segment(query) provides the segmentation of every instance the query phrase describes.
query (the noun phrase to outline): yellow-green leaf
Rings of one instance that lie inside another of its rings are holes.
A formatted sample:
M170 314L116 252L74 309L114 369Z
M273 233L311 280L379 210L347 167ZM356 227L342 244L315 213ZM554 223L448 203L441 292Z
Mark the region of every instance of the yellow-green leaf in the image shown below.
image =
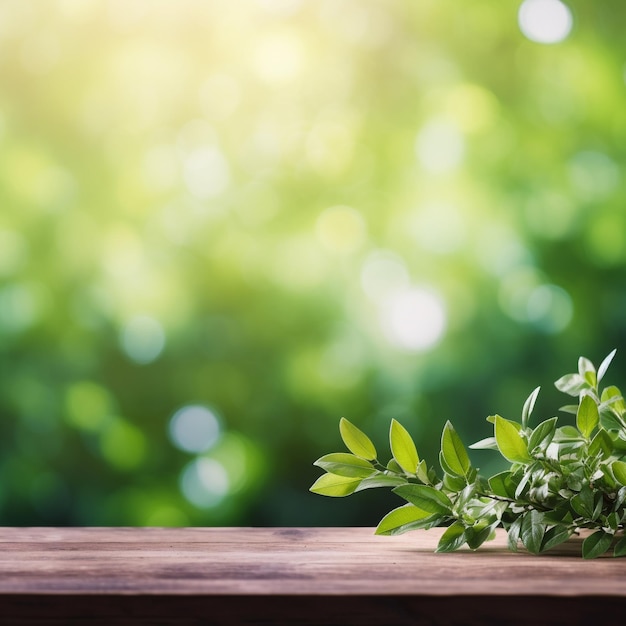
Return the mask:
M432 517L431 513L423 510L411 504L407 504L393 510L383 517L376 529L375 533L379 535L388 535L399 534L411 529L411 525L415 525L415 523Z
M390 429L390 445L393 456L402 469L407 473L412 474L416 473L419 462L419 457L413 440L407 430L396 420L392 418Z
M461 522L457 521L447 528L441 537L435 552L451 552L456 550L464 544L466 539L465 534L465 527Z
M441 444L441 453L446 466L453 474L459 477L466 477L471 467L469 457L461 440L449 420L445 425L443 430Z
M336 474L326 473L317 479L315 483L311 486L310 491L317 494L333 497L343 497L352 494L358 486L362 479L335 475Z
M528 453L528 449L527 444L518 428L515 424L505 419L498 415L495 415L495 436L498 447L502 455L511 462L522 463L527 463L532 461Z
M366 460L374 460L378 457L374 445L367 435L345 418L341 418L339 427L342 439L347 448L355 455Z
M591 396L585 395L580 402L577 414L576 421L577 427L584 437L588 438L599 423L599 415L598 406Z
M626 462L616 460L610 465L616 480L623 486L626 485Z
M424 485L406 484L393 489L394 494L395 493L420 509L428 511L432 514L437 514L446 515L451 513L452 503L445 493L432 487Z
M332 453L324 456L317 460L314 464L328 472L336 475L348 477L359 477L364 478L369 476L376 471L374 467L369 461L348 453Z

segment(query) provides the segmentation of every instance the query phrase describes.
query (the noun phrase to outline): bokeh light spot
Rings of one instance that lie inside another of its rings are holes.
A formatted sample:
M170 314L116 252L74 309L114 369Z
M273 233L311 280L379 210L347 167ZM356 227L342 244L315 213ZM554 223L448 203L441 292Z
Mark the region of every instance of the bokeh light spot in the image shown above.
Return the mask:
M276 282L294 291L305 291L321 283L327 277L329 266L328 259L320 251L319 243L311 236L305 235L288 238L278 244L270 261L271 273Z
M142 174L147 187L151 192L163 192L173 188L178 181L179 173L176 152L173 146L162 144L153 147L147 150L144 157L143 168Z
M591 257L596 265L603 267L614 266L623 263L626 258L626 222L622 215L610 212L596 215L586 230L586 243Z
M411 351L420 351L428 349L437 344L444 334L447 319L445 306L440 296L434 290L418 287L413 287L393 293L387 301L382 303L381 314L382 329L389 342L394 346Z
M415 144L415 149L418 160L421 165L429 174L444 174L456 170L461 164L464 158L465 150L464 140L456 125L445 119L432 119L426 123L418 133Z
M550 284L544 284L537 287L530 293L527 305L527 311L529 320L537 327L547 333L553 334L563 331L569 324L573 315L573 305L571 297L565 290L558 286Z
M44 293L38 286L24 283L16 283L7 285L0 289L0 332L18 333L24 331L36 322L42 313Z
M508 316L517 321L523 323L529 321L528 308L528 303L532 293L542 284L542 276L534 267L521 267L517 269L509 272L504 276L499 289L499 302L502 309Z
M230 182L230 171L229 166L222 152L215 146L203 146L192 151L185 159L183 176L188 189L192 195L200 199L206 199L214 197L225 191Z
M180 409L172 416L169 426L169 434L174 444L180 449L188 452L199 453L208 450L218 441L220 434L220 423L214 412L206 407L199 405L190 405Z
M499 292L499 302L502 309L508 316L519 323L530 324L546 333L557 333L563 331L569 324L573 316L574 310L572 299L567 291L557 285L546 283L544 277L537 269L530 267L522 267L510 273L502 280Z
M0 277L12 275L20 270L26 262L28 257L28 252L27 245L23 237L18 233L12 230L0 230Z
M241 100L241 89L238 83L234 77L228 74L222 73L217 73L212 75L200 86L199 93L199 98L202 109L205 114L209 119L224 120L230 117L238 107Z
M303 61L303 50L301 41L291 32L286 31L272 34L263 38L256 44L253 56L255 69L258 75L263 81L271 84L282 83L292 80L301 72Z
M611 195L616 189L620 181L620 168L610 157L603 153L595 151L583 151L576 154L569 163L569 172L571 181L579 197L588 200L601 200Z
M530 40L538 43L553 44L563 41L569 34L572 28L573 20L571 12L567 5L559 0L525 0L520 7L518 14L518 20L521 31Z
M198 508L207 509L218 506L229 493L230 485L229 478L226 470L220 462L214 459L201 457L192 461L183 469L180 479L180 487L183 494L188 501Z
M112 406L112 400L107 390L101 386L91 381L82 381L72 385L66 392L66 417L69 423L82 429L95 431L100 428L111 414Z
M139 315L130 319L125 325L122 330L121 337L121 346L129 358L139 364L147 364L155 360L161 353L165 345L166 339L165 333L161 324L155 318L144 315Z
M403 260L392 252L379 250L369 254L364 263L360 275L362 288L368 297L376 302L386 298L393 292L408 288L410 281L409 273Z
M306 141L306 153L307 159L313 169L323 175L328 176L333 176L343 172L352 160L353 156L355 139L354 130L348 121L337 120L316 123L308 134Z
M449 254L458 250L464 243L467 231L466 217L455 205L441 202L425 204L410 215L408 227L410 233L421 248L439 254Z
M353 208L348 206L335 206L327 209L318 217L316 224L316 232L320 241L327 249L337 253L344 254L351 253L361 246L366 237L366 226L361 214Z
M489 90L477 85L464 83L455 87L446 98L446 112L455 122L463 132L470 133L479 132L489 127L495 119L498 106L496 98Z
M106 429L102 432L100 442L101 452L107 461L119 469L128 471L133 470L142 464L145 458L147 447L145 436L137 427L119 418L115 418L108 423Z

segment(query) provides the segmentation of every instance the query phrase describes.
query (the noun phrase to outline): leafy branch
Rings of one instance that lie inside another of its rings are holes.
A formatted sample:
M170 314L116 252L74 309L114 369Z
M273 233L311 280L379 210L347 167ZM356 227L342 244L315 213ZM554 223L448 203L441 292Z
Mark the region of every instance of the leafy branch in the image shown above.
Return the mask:
M406 502L383 517L376 530L376 534L393 535L417 529L447 526L437 546L437 552L451 552L465 545L474 550L494 536L494 529L502 525L507 531L509 548L515 552L521 542L530 553L542 553L566 541L581 529L594 530L582 543L582 557L596 558L612 548L614 556L626 556L626 537L623 532L626 524L626 404L618 387L608 386L600 390L600 384L615 354L614 349L597 368L585 357L579 359L577 372L560 377L554 384L561 391L577 399L577 403L561 407L562 411L575 414L575 425L557 426L558 417L551 417L531 428L530 420L540 389L536 388L525 401L519 422L495 415L486 418L494 427L494 435L474 444L469 448L497 450L510 464L508 469L485 479L472 465L466 448L449 420L443 428L439 457L440 473L421 460L412 437L398 421L392 419L389 436L392 458L385 464L379 461L376 448L367 435L343 417L340 422L340 435L349 452L332 453L319 458L314 464L326 471L310 488L313 493L340 498L369 488L389 487Z

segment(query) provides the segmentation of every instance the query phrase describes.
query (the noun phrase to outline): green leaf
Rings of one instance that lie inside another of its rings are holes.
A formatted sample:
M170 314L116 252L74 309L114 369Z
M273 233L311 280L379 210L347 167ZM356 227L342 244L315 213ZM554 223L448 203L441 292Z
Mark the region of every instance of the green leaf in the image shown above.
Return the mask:
M404 470L399 466L395 459L391 458L393 459L390 459L386 466L388 470L397 474L404 474Z
M571 525L573 522L573 518L569 506L566 504L557 505L554 509L544 513L544 521L549 524L564 525Z
M469 446L470 449L485 449L498 450L497 444L495 438L496 437L487 437Z
M612 400L617 400L622 399L622 395L620 390L617 386L611 385L603 389L601 396L601 403L609 402Z
M461 477L467 476L471 466L469 457L461 440L449 420L445 425L443 430L441 444L441 452L446 465L452 474Z
M460 548L465 542L465 527L461 522L457 521L448 527L441 537L435 552L451 552Z
M613 555L616 557L626 556L626 536L623 536L617 543L615 546Z
M376 471L373 465L368 461L349 453L332 453L324 456L317 460L314 464L328 472L339 476L364 478L369 476Z
M427 520L432 520L432 514L417 507L411 504L407 504L393 510L383 517L376 529L375 534L380 535L396 535L418 527L414 524L422 524Z
M613 445L615 450L619 452L623 456L626 452L626 432L621 431L617 433L617 436L612 436Z
M496 495L502 497L513 499L515 498L515 486L512 480L510 471L504 471L489 478L489 485L492 492Z
M587 371L584 376L584 378L589 385L590 387L595 388L597 385L597 380L596 373L593 371Z
M355 455L366 460L374 460L378 457L374 445L367 435L345 418L341 418L339 426L342 439L347 448Z
M581 356L578 361L578 372L583 379L587 373L592 372L595 374L595 368L593 364L590 360L586 358Z
M597 379L598 383L601 381L609 367L618 349L614 349L602 362L599 367L597 373Z
M580 433L574 426L567 425L562 427L557 427L554 439L557 442L578 442L585 443Z
M540 390L540 387L537 387L529 396L526 400L523 407L521 419L523 428L527 426L529 418L532 413L536 400Z
M431 482L429 478L428 472L428 468L425 461L421 460L418 465L416 472L416 476L421 482L426 484Z
M565 542L570 538L574 531L566 526L557 525L549 529L545 534L542 543L540 552L544 552L557 546Z
M614 509L616 510L623 504L626 499L626 487L622 486L617 492L614 504Z
M533 468L527 466L524 472L520 477L520 479L516 487L515 494L515 499L519 499L527 494L530 488L531 481L533 477Z
M582 556L586 559L592 559L597 557L606 552L612 543L613 535L602 530L599 530L589 536L583 541L582 550Z
M609 406L619 414L621 415L626 412L626 403L619 388L615 386L608 386L603 391L601 395L601 403Z
M494 528L498 525L497 521L491 524L486 520L479 520L475 525L466 529L465 535L468 546L473 550L477 549L486 541L492 537Z
M602 472L604 481L606 488L612 491L619 489L614 475L612 469L610 465L602 464L600 467L600 471Z
M525 514L522 519L520 536L523 543L529 551L534 554L538 554L541 550L542 542L545 532L545 525L543 521L543 515L538 511L533 509Z
M586 395L581 399L576 419L576 425L585 438L589 438L591 434L598 424L599 422L599 417L598 406L591 396Z
M444 470L444 474L443 483L446 489L452 492L462 491L467 484L467 480L463 477L459 477L451 474ZM441 452L440 455L441 458Z
M600 429L593 438L589 445L588 452L591 457L600 454L603 459L607 459L613 452L613 441L607 431L603 429Z
M576 414L578 410L578 404L572 404L570 405L565 405L563 406L558 410L568 413L576 415Z
M550 443L552 440L556 431L556 425L558 418L554 417L542 422L533 430L529 439L528 448L532 451L536 448L541 447L545 449Z
M509 550L513 552L517 552L518 547L518 543L520 539L521 530L521 526L523 519L522 517L518 517L506 528L507 534L507 541Z
M614 476L618 483L622 486L626 486L626 462L616 460L611 464L611 468Z
M415 474L419 463L419 457L413 440L407 430L396 420L392 419L389 433L390 445L393 456L402 469L409 474Z
M355 490L356 493L367 489L376 488L391 488L402 485L407 483L406 479L396 476L386 475L379 473L378 475L374 475L363 479L360 484Z
M570 504L573 510L580 516L589 520L593 518L594 514L595 505L593 492L589 486L590 485L583 485L579 493L570 500Z
M622 418L615 415L611 408L606 410L601 410L600 415L600 423L603 428L608 431L612 430L614 431L618 431L624 427L624 424Z
M356 489L362 479L335 475L330 473L327 473L318 478L315 483L311 486L310 491L317 494L333 497L343 497L352 494Z
M614 532L618 530L621 520L620 516L615 512L611 512L606 518L606 522L609 528L611 528Z
M565 393L572 396L578 396L583 389L588 389L589 385L580 374L568 374L556 380L554 384L556 388Z
M442 492L432 487L424 485L407 484L393 489L392 491L415 506L432 514L451 514L452 504L448 497Z
M495 419L495 436L498 447L502 455L511 462L518 463L530 463L532 460L528 453L528 447L517 426L512 422L497 415Z

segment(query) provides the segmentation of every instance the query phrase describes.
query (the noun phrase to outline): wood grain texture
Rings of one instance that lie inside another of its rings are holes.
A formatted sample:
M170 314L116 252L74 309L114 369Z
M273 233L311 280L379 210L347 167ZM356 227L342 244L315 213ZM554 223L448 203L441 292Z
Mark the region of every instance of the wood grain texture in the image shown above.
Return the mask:
M110 624L210 624L214 623L375 624L483 623L487 620L505 624L521 624L532 613L550 617L551 623L582 623L593 618L599 605L603 615L623 615L626 608L626 560L606 557L587 562L580 558L580 543L560 553L537 556L507 551L504 532L475 552L433 554L442 529L414 532L395 537L377 537L371 528L213 528L161 529L151 528L0 528L0 614L3 624Z

